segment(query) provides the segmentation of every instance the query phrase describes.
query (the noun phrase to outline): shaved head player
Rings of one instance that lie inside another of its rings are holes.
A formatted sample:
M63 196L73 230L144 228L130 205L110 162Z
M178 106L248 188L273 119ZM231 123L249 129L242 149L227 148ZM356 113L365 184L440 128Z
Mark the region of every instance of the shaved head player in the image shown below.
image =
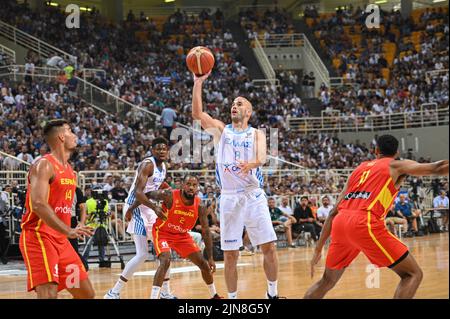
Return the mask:
M31 166L28 176L28 180L26 200L26 212L22 218L22 232L20 238L20 248L27 270L28 291L35 290L39 299L55 299L60 290L67 289L75 299L94 298L95 293L86 271L79 257L68 240L92 235L93 230L85 226L70 227L71 221L72 204L77 182L75 173L67 162L77 145L77 139L66 120L60 119L50 121L46 124L43 130L45 140L50 148L50 153L43 156Z
M231 106L231 124L226 125L221 121L213 118L202 109L202 85L210 73L200 77L194 76L194 82L192 104L192 110L193 120L201 120L201 127L214 136L214 142L216 146L216 180L221 190L221 195L219 205L221 233L221 247L224 252L224 271L228 292L228 298L233 299L237 298L237 263L239 255L239 249L242 245L242 235L245 227L253 246L259 245L264 257L263 265L267 280L267 290L265 297L271 299L278 299L277 279L278 273L278 260L275 245L277 238L271 220L267 200L263 188L263 178L260 167L264 165L266 158L266 137L262 131L251 127L248 122L252 114L252 105L245 97L236 97Z
M387 230L384 219L392 204L405 177L410 176L449 175L449 160L444 160L432 163L421 164L411 160L395 160L398 155L398 140L389 134L378 137L376 150L377 160L364 162L355 169L337 200L336 208L332 210L327 218L311 262L311 277L314 272L314 267L320 259L322 249L331 232L331 240L326 261L326 268L322 278L307 291L305 298L323 298L328 291L332 289L342 276L345 270L362 251L372 263L379 267L390 267L401 279L393 298L412 298L415 294L423 276L420 268L406 246L396 237Z

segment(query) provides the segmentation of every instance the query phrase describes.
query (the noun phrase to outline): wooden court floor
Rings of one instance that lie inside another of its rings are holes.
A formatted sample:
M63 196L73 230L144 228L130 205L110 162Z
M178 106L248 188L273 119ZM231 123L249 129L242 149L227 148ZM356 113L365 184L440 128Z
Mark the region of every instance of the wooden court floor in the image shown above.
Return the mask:
M403 240L408 246L424 272L423 281L416 294L416 298L449 298L449 240L448 233L415 238L408 238ZM392 298L399 279L396 274L387 268L379 269L379 277L376 276L376 269L371 268L366 257L360 254L353 264L349 267L339 283L329 294L326 298L356 298L369 299ZM300 247L292 249L278 249L279 263L279 294L290 299L302 298L306 290L318 279L324 268L324 258L321 262L314 279L309 278L309 261L312 255L313 248ZM264 297L266 286L265 276L262 267L262 254L257 255L240 257L238 271L239 278L238 289L239 298L259 299ZM172 262L172 274L171 287L173 292L180 298L208 298L208 291L201 278L200 272L189 262L185 261ZM149 298L155 266L155 262L147 262L127 285L123 290L121 297L125 299L137 298L144 299ZM0 275L0 297L8 299L35 298L35 293L26 293L26 275ZM100 269L92 267L90 277L96 291L96 298L103 298L104 293L113 286L121 271L118 264L114 264L112 269ZM223 271L223 262L217 262L218 269L215 275L215 281L218 293L226 297L226 290ZM67 292L62 292L59 298L71 298ZM0 264L0 274L2 267Z

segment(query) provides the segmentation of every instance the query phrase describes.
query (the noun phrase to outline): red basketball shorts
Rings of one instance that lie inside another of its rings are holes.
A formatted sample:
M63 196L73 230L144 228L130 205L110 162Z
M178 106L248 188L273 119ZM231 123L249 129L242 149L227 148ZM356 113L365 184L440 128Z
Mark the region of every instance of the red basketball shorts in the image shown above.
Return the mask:
M37 286L52 282L58 284L58 291L69 288L79 288L79 283L89 277L78 255L73 248L68 240L62 242L56 241L49 235L35 231L23 230L20 239L20 248L27 270L27 283L28 291L34 290Z
M349 266L361 251L367 256L371 263L379 267L392 267L396 265L408 255L408 248L395 236L387 230L383 219L381 219L366 211L340 211L333 221L331 235L331 242L328 252L326 262L326 267L330 269L341 269Z
M157 227L153 227L153 238L156 252L157 256L164 252L169 252L172 248L182 258L186 258L193 253L201 251L191 236L187 233L182 233L176 234L162 231L157 229Z

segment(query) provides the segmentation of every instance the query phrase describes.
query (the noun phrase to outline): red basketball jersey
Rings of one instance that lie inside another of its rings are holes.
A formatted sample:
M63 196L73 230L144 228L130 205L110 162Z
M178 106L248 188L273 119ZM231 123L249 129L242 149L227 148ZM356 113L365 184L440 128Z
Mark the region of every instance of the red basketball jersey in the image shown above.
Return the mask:
M50 154L45 154L40 160L44 158L50 162L53 167L54 173L54 179L50 184L48 196L48 204L52 207L58 218L62 220L66 225L70 226L71 222L72 208L73 200L76 188L76 176L70 165L65 168ZM59 241L66 239L67 237L45 224L33 210L30 191L30 180L28 175L28 181L26 199L26 212L22 218L22 229L47 234Z
M181 196L181 190L177 189L172 190L173 197L173 201L171 209L167 209L167 207L163 204L162 209L166 212L167 216L167 221L162 221L159 217L157 220L154 227L155 227L160 231L171 233L186 233L190 231L195 226L198 216L198 210L200 203L200 198L197 196L195 196L193 206L186 206L183 202Z
M355 211L370 211L373 215L381 218L385 216L398 192L390 174L390 164L393 158L383 158L371 161L364 162L356 168L349 178L347 191L344 198L338 206L338 210Z

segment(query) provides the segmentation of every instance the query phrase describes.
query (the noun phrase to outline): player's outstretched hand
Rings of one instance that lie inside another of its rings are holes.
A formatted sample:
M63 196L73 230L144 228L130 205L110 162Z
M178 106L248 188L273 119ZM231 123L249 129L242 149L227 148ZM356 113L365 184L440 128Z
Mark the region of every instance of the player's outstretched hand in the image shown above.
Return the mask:
M125 215L125 220L126 222L130 222L132 217L132 212L131 207L129 207L126 212Z
M314 254L311 260L311 278L313 278L314 274L314 269L318 262L320 261L321 257L321 250L314 250Z
M198 76L193 73L194 81L194 82L198 82L202 83L208 78L211 73L212 70L209 71L209 72L201 76Z
M244 176L248 175L249 172L254 168L252 164L243 161L239 161L238 159L238 165L237 165L240 169L239 175Z
M154 210L156 215L161 219L164 221L168 220L167 219L167 214L164 213L161 207L157 206Z
M216 265L214 260L212 259L214 258L209 258L208 261L209 266L212 274L213 273L216 271Z
M76 228L72 228L69 233L67 237L71 239L81 238L85 236L90 237L94 234L94 230L92 227L86 226L79 224Z

